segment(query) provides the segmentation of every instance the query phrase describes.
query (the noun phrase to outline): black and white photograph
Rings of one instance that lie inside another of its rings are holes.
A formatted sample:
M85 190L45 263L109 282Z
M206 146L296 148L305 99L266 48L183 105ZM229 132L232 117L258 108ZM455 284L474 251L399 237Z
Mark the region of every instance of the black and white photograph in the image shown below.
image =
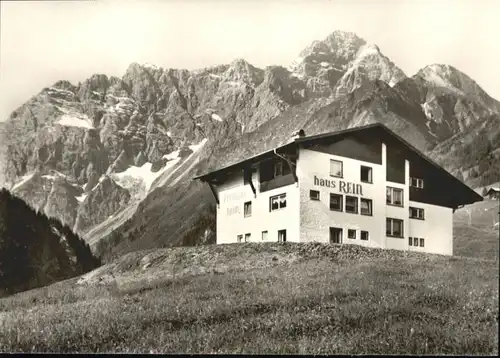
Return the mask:
M0 0L0 353L102 354L373 355L407 355L498 356L499 350L500 132L500 0L48 0L28 1Z

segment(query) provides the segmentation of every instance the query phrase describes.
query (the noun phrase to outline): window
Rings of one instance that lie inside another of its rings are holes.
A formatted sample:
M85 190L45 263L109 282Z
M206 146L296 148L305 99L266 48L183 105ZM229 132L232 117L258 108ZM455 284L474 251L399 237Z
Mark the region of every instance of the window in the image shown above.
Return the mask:
M250 170L244 170L243 173L244 185L246 185L250 183L252 176L252 171Z
M418 238L414 238L414 245L412 245L418 247Z
M424 183L423 179L417 178L413 178L412 176L411 181L411 186L422 189L424 187Z
M390 218L386 218L386 235L391 237L395 237L402 238L403 236L403 220Z
M361 214L364 215L372 215L372 200L370 199L361 198L360 200L361 204Z
M358 212L358 198L356 197L346 196L345 211L347 213L352 213L357 214Z
M252 202L245 202L244 205L244 217L250 217L252 213Z
M270 197L270 212L278 210L286 207L286 194L281 194L276 196Z
M245 236L245 242L249 242L250 240L251 234L250 233L246 233Z
M330 193L330 210L341 211L342 211L343 204L342 195Z
M412 207L409 208L410 218L412 218L424 220L424 209Z
M413 239L412 237L409 237L409 242L408 243L410 247L411 245L412 247Z
M342 228L338 228L330 227L330 243L339 244L343 243L342 242L343 230Z
M368 231L361 231L361 235L360 239L366 241L369 239L369 235Z
M281 176L283 175L283 162L279 161L274 164L274 177Z
M320 192L315 190L310 190L310 199L313 200L320 200Z
M268 236L268 231L262 231L262 240L265 241L267 240Z
M242 242L243 236L244 235L237 235L237 242L240 243Z
M330 175L334 177L342 177L343 175L343 164L341 161L335 160L331 159L333 160L330 160Z
M370 183L372 183L372 169L371 167L361 166L361 171L360 175L361 179L361 182Z
M286 230L279 230L278 233L278 242L286 242Z
M424 239L422 238L420 238L420 247L424 247Z
M390 205L403 206L403 190L401 189L391 187L387 187L386 192L386 203Z
M356 230L352 229L348 229L348 235L347 235L349 239L356 239Z

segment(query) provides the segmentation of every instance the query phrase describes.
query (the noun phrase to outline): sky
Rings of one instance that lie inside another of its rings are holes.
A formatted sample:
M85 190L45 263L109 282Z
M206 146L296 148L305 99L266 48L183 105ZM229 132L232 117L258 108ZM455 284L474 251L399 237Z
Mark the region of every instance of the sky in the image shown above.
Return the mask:
M500 21L500 1L478 0L474 1L464 0L300 0L142 0L46 1L0 1L0 121L6 119L11 112L45 87L64 79L76 84L97 72L121 77L132 62L150 63L169 68L195 69L213 65L229 63L236 58L243 58L259 68L269 65L289 65L313 40L322 40L335 30L353 31L369 43L377 44L382 52L410 76L427 65L435 63L449 64L466 73L494 98L500 100Z

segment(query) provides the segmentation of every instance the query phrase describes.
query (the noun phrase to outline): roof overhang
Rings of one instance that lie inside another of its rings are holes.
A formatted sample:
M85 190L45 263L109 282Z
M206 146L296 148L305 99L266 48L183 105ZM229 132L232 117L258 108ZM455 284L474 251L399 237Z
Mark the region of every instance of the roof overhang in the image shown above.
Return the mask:
M221 168L217 170L213 171L194 177L193 180L200 180L204 182L209 182L217 181L217 178L220 178L230 173L235 172L238 170L242 170L246 168L250 168L254 165L264 160L269 159L275 157L275 152L280 152L292 148L296 145L295 141L290 142L270 150L268 150L259 154L249 158Z

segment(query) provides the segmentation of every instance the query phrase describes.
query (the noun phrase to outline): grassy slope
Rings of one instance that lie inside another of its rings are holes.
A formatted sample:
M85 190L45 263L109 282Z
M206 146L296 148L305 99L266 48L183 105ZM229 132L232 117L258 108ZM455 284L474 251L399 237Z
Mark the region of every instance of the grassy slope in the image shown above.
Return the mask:
M254 243L154 250L132 253L81 278L86 284L80 284L74 279L0 300L0 351L108 352L263 353L298 353L491 354L498 354L498 261L472 258L448 257L346 246L314 244L258 244Z
M470 205L463 209L459 209L454 215L454 254L458 256L476 257L490 259L499 259L499 238L498 227L492 227L498 220L498 201L486 199L484 201ZM469 213L470 215L470 227L469 224Z

